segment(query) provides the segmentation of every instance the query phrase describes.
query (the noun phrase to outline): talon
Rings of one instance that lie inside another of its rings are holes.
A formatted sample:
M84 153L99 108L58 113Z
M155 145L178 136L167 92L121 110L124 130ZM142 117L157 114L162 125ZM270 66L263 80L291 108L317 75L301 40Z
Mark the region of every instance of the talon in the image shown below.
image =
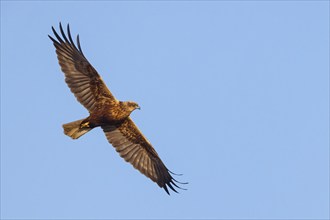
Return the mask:
M80 127L83 128L89 128L90 127L89 124L90 126L89 122L84 122L86 123L82 123Z

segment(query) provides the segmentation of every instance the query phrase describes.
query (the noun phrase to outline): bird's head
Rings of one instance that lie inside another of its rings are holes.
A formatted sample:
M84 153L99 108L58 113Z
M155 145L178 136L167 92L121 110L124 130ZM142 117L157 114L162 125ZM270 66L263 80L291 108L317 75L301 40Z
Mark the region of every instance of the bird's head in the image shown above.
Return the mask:
M135 109L139 109L139 110L141 109L139 105L135 102L129 101L125 101L127 102L121 102L124 108L128 110L130 112L134 111Z

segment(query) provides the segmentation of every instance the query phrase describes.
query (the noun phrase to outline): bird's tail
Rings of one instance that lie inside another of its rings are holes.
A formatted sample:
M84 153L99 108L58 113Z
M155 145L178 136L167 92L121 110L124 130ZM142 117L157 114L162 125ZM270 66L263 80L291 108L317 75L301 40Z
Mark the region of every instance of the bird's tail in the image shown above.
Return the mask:
M80 120L75 121L65 124L63 124L64 133L68 136L72 138L73 139L77 139L83 135L91 130L92 130L92 128L86 127L81 127L81 123L86 119L82 119Z

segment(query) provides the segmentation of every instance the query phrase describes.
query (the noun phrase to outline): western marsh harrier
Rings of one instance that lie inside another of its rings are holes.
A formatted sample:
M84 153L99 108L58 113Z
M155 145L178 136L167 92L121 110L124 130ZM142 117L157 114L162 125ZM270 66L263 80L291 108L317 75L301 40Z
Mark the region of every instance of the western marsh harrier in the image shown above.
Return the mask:
M80 46L79 35L77 37L77 47L74 43L71 36L69 25L67 27L67 37L60 22L60 30L62 37L51 27L56 38L49 36L55 47L59 63L64 74L66 83L79 102L89 111L89 117L69 123L63 125L64 133L75 140L96 127L101 127L105 133L106 137L120 155L120 156L133 165L136 169L156 183L169 194L168 186L173 191L177 192L174 187L181 188L175 183L180 183L172 177L172 172L168 170L151 144L136 126L129 115L136 109L140 109L139 105L135 102L127 101L126 102L117 100L109 90L97 72L84 55Z

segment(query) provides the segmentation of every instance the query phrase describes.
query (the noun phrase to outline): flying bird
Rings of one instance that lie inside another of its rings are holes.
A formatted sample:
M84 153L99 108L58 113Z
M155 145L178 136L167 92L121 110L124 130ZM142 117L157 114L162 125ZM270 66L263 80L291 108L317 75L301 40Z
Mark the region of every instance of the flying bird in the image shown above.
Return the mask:
M60 30L62 37L55 31L54 26L52 29L56 39L48 35L55 47L57 56L61 69L64 73L65 77L65 81L76 98L89 112L89 116L85 118L65 124L63 126L65 134L73 139L77 139L94 128L98 127L102 128L108 141L112 144L115 149L125 161L131 163L136 169L156 183L169 194L169 188L177 193L176 187L182 189L177 183L186 184L179 182L172 177L172 173L164 164L151 144L134 123L129 115L136 109L140 109L139 105L135 102L129 101L120 101L116 99L107 87L96 70L89 62L83 53L80 44L79 35L77 35L77 47L72 39L69 25L67 25L67 36L65 33L60 22Z

